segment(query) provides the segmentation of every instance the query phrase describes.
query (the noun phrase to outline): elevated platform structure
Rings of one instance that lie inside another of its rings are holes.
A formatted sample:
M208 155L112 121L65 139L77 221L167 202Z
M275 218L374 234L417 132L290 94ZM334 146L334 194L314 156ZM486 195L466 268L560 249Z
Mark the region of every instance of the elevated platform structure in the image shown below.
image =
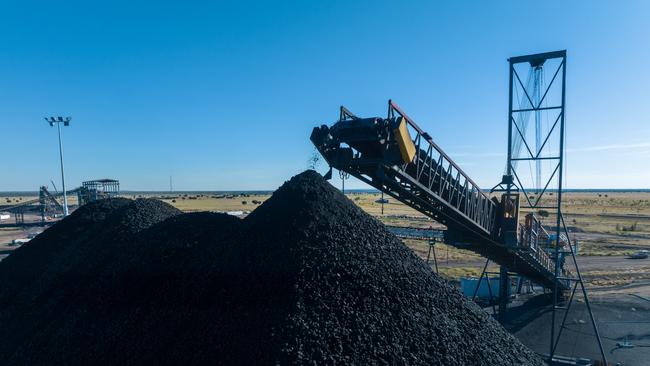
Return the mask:
M51 192L46 185L39 188L39 197L31 200L25 201L15 205L4 206L0 206L0 211L12 213L15 217L15 226L27 225L24 220L24 213L27 211L39 211L41 218L41 225L46 224L46 218L58 215L63 213L63 207L61 202L59 201L63 195L63 192ZM82 186L65 192L69 196L76 194L79 206L84 205L95 200L113 197L119 195L119 181L114 179L101 179L82 182Z
M113 197L119 194L120 190L120 185L118 180L105 178L105 179L92 180L83 182L81 187L77 188L77 194L79 205L83 205L96 200Z

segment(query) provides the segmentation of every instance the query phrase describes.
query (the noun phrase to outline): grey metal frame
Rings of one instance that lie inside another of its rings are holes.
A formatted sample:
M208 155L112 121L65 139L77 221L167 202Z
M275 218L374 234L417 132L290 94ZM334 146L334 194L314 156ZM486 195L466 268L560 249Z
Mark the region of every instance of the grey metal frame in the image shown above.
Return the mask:
M564 152L565 120L566 85L566 50L509 58L509 99L508 134L507 176L511 177L505 185L505 190L508 194L515 191L519 191L524 194L526 207L532 210L544 208L555 210L556 218L556 242L554 254L555 266L553 289L553 303L550 346L550 359L554 357L578 285L580 286L595 334L603 362L607 364L606 358L597 326L593 314L575 255L574 249L562 213L562 187ZM559 113L544 139L542 146L534 154L515 119L516 113L559 109ZM515 65L525 63L538 65L552 59L560 59L560 63L539 102L534 103L515 69ZM529 161L548 160L558 162L546 183L534 202L530 200L529 195L522 183L513 162L521 160ZM540 156L542 150L550 138L552 133L559 125L559 156ZM516 81L521 86L530 105L530 108L513 109L513 85ZM561 82L561 102L557 105L542 107L542 104L554 82ZM557 174L557 194L556 205L543 206L539 205L541 198L545 194ZM524 158L513 158L513 134L515 130L522 139L528 155ZM570 254L577 274L560 273L560 255ZM562 282L574 283L569 286L571 293L566 307L557 306L560 290L565 290L566 286L559 287ZM556 338L556 310L566 310ZM568 250L560 250L560 237L566 238Z

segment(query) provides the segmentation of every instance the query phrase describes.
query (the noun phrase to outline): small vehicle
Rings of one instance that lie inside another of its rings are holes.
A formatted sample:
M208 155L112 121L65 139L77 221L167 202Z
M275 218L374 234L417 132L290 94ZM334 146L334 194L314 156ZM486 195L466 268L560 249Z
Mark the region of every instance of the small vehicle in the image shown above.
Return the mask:
M647 250L639 250L639 251L633 254L628 257L630 259L644 259L648 258L649 254L649 251Z
M617 344L616 344L618 348L633 348L635 347L634 344L633 344L626 339L622 342L617 342Z
M12 240L11 246L16 246L24 244L29 242L31 240L27 238L20 238Z

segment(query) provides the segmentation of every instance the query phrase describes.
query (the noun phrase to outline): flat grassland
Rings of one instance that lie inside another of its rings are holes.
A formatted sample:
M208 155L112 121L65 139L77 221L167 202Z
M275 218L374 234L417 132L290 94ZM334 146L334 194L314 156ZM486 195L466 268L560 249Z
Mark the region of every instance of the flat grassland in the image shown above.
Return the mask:
M630 260L625 257L641 249L650 249L650 192L566 192L563 198L563 211L572 239L579 243L579 256L578 261L583 271L583 276L592 288L608 289L650 280L650 260ZM382 196L378 193L347 193L348 197L360 207L387 225L440 229L444 227L420 213L391 198L383 206L377 202ZM207 210L216 211L241 211L245 213L254 210L258 203L268 199L269 195L233 196L216 198L212 195L189 195L163 200L185 211ZM479 276L485 260L474 253L438 243L435 248L440 273L455 280L463 276ZM429 246L427 241L407 239L403 241L422 258L426 258L429 253ZM547 227L554 227L556 219L553 213L549 213L548 217L542 219ZM553 199L552 195L547 199Z
M612 289L642 281L650 281L650 260L630 260L625 257L641 249L650 249L650 192L566 192L563 198L563 212L573 240L579 243L578 261L583 271L583 276L592 288ZM391 198L383 206L377 202L382 196L378 193L353 193L347 193L349 198L364 210L387 225L440 229L445 228L422 214ZM215 211L242 211L245 213L254 210L258 203L268 199L269 195L233 196L217 198L213 195L191 195L172 198L159 197L184 211L210 210ZM485 260L474 253L438 243L435 248L440 273L455 280L463 276L479 276ZM432 257L427 241L407 239L403 241L422 258ZM555 227L556 218L553 213L542 219L547 227ZM555 198L551 195L543 198L550 200Z
M650 249L650 192L569 192L564 194L563 214L572 236L578 241L580 246L580 255L597 256L628 255L640 249ZM381 197L379 193L349 193L348 197L367 212L388 225L427 228L442 228L443 227L422 214L391 198L388 199L389 203L382 205L376 201ZM204 194L190 194L170 198L164 195L159 198L184 211L240 211L249 212L255 209L258 203L268 199L269 195L223 196ZM551 212L548 217L542 219L548 227L555 227L555 217Z

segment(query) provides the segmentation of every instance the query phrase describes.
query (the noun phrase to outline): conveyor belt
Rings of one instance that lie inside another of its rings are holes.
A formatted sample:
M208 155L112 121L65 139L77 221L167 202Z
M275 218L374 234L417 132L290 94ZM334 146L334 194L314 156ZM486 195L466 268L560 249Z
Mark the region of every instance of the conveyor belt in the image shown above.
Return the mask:
M553 288L555 263L541 248L515 244L505 244L502 222L503 210L499 201L488 196L478 186L431 138L390 100L388 117L358 118L342 106L340 120L330 127L325 125L315 128L310 138L330 166L348 173L447 226L445 241L451 245L473 251L549 288ZM568 281L558 281L561 289L568 288ZM561 277L569 277L565 270L560 270Z

